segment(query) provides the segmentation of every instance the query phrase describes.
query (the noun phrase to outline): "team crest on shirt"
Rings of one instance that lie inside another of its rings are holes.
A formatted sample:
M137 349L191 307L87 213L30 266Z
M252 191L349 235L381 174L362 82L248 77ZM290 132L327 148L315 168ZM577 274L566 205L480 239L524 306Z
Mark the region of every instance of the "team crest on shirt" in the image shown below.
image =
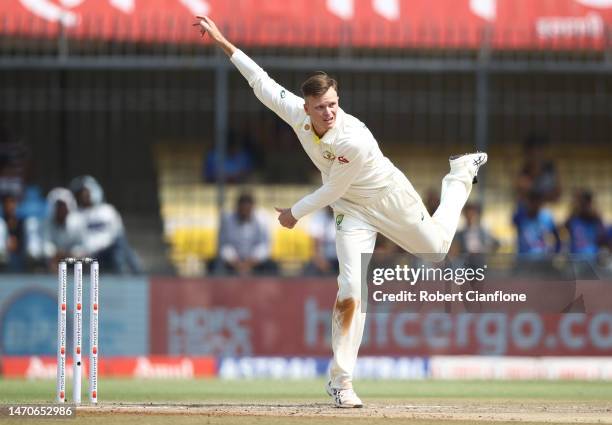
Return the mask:
M337 157L330 151L327 150L323 152L323 157L328 160L332 161Z
M338 214L336 217L336 226L339 231L341 228L341 224L343 220L344 216L343 214Z

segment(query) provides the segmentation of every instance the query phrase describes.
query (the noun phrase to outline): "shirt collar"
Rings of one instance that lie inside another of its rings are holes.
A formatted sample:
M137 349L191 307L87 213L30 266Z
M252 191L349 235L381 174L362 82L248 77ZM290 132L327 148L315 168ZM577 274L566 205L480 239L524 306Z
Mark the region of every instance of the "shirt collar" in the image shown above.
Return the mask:
M339 133L339 129L344 117L344 111L339 107L336 116L336 121L333 127L327 131L323 137L319 138L314 131L311 121L310 117L306 115L306 117L302 124L302 129L307 132L310 132L312 135L314 143L318 144L322 143L328 145L332 145L336 139Z

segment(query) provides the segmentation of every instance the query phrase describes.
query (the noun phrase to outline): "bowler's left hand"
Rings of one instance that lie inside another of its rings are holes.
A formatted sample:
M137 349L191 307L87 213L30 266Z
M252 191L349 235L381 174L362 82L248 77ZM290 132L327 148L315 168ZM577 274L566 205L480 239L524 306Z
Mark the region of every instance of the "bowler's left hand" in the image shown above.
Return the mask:
M278 220L281 225L282 226L290 229L294 228L295 224L297 223L297 219L294 218L291 212L291 208L281 208L275 207L275 209L279 214Z

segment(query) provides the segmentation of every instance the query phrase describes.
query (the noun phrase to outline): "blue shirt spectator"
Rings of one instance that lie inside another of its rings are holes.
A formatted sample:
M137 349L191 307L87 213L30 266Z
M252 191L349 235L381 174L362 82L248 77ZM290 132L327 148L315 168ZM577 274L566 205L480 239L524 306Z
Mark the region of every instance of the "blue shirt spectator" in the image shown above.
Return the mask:
M230 183L237 183L245 181L253 170L253 160L251 155L247 149L241 144L233 134L230 134L229 140L223 164L224 168L225 180ZM221 163L219 153L215 148L206 155L204 167L204 180L209 183L218 181L220 169L219 168Z
M572 212L565 224L570 237L570 243L569 250L571 254L577 254L584 258L595 259L601 245L605 244L606 232L605 227L599 215L593 206L593 196L591 192L587 190L577 190L574 196L574 203Z
M589 256L594 256L598 252L600 236L603 234L603 225L600 221L577 216L573 216L567 221L566 226L570 236L570 253L575 254L585 254Z
M561 247L560 237L552 215L549 211L541 208L542 202L542 197L538 192L532 191L528 194L526 204L520 206L514 215L513 222L517 230L518 253L522 256L544 257L550 254L559 252Z
M18 217L27 218L33 217L41 221L45 219L48 211L47 206L47 202L43 196L40 187L33 185L26 186L26 188L18 206L17 213Z

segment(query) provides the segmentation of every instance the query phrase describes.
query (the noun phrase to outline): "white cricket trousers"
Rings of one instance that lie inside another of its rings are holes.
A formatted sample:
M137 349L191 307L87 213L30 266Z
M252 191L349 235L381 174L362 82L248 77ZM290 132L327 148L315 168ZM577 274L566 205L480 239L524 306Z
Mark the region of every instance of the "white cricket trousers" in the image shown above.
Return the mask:
M398 170L394 178L394 183L366 205L358 205L341 199L333 205L337 223L336 236L336 246L339 263L338 292L332 315L332 339L333 359L330 370L330 377L334 388L352 388L352 378L363 333L366 315L361 308L361 253L373 253L377 234L380 233L407 251L428 261L435 262L442 261L448 252L459 222L461 211L467 200L472 188L472 177L466 169L452 170L442 181L440 204L434 215L430 216L420 197L406 177ZM341 222L338 215L343 215Z

